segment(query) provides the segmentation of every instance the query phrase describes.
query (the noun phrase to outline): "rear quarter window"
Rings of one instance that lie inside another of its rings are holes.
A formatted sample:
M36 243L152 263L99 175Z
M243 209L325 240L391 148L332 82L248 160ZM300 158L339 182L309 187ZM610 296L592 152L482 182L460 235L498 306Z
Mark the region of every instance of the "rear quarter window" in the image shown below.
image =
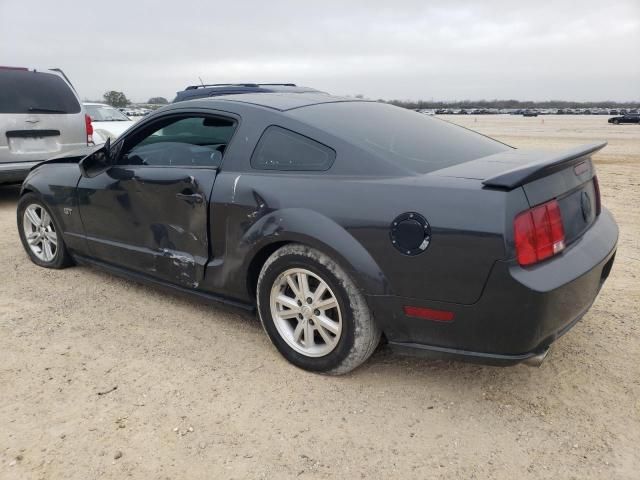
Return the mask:
M35 113L40 114L71 114L80 112L81 108L75 94L67 83L57 75L48 73L18 70L0 70L0 113L19 114Z
M251 158L251 166L255 169L289 171L325 171L331 167L335 159L335 150L307 137L286 129L276 126L270 126L265 130L256 147Z

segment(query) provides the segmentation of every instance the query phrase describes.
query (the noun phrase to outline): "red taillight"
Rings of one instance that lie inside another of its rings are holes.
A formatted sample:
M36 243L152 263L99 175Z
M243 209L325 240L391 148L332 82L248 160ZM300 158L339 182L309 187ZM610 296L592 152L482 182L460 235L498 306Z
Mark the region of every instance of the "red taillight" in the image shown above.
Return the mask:
M87 114L85 114L85 121L87 140L87 144L89 145L94 143L92 135L93 135L93 129L91 117Z
M550 257L562 251L565 246L565 238L560 209L557 201L553 200L521 213L514 220L514 235L517 258L520 265L530 265Z
M454 317L454 313L449 311L445 311L426 308L422 307L408 306L404 306L403 310L406 315L410 317L419 318L423 319L436 321L447 322L452 321Z
M600 192L599 183L597 176L593 176L593 182L595 193L596 211L596 215L599 215L601 212L601 196Z

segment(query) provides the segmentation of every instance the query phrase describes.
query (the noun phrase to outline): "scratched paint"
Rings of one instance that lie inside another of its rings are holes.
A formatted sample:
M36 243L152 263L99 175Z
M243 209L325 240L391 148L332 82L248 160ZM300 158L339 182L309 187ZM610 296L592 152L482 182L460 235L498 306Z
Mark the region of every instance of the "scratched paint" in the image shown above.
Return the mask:
M235 178L233 186L232 199L231 203L234 203L235 201L236 192L238 183L241 176L242 175L239 175Z
M196 267L196 263L194 257L183 253L164 248L165 249L161 249L162 254L162 258L170 262L164 266L170 268L173 272L173 277L176 283L193 287L197 287L199 284L195 277Z

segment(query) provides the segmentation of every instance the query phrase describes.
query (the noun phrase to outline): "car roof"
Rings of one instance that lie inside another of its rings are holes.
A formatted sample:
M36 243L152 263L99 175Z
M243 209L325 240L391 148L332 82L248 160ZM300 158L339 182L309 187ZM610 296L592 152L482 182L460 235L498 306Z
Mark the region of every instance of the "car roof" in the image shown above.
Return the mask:
M229 102L250 104L267 108L279 111L286 111L313 105L328 103L353 102L362 102L366 100L335 96L323 93L272 93L251 93L235 95L227 95L210 98L196 99L204 105L215 102Z
M241 84L221 84L199 85L188 86L185 90L177 92L176 96L172 103L194 99L234 94L254 93L265 92L293 92L297 93L312 92L320 92L312 88L300 86L291 83L273 84L239 83Z
M0 65L0 71L26 71L36 73L44 73L57 76L63 79L71 88L76 95L77 95L75 88L71 82L62 69L58 68L42 68L24 67L6 66Z

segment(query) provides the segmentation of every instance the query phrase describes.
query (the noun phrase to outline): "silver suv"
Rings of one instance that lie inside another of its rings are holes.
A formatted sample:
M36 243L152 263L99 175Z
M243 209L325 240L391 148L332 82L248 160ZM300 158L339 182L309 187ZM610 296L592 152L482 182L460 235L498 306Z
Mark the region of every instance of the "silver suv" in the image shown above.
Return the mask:
M76 92L62 71L58 69L37 71L24 68L0 67L0 184L21 182L34 165L53 156L93 144L91 120L86 115Z

